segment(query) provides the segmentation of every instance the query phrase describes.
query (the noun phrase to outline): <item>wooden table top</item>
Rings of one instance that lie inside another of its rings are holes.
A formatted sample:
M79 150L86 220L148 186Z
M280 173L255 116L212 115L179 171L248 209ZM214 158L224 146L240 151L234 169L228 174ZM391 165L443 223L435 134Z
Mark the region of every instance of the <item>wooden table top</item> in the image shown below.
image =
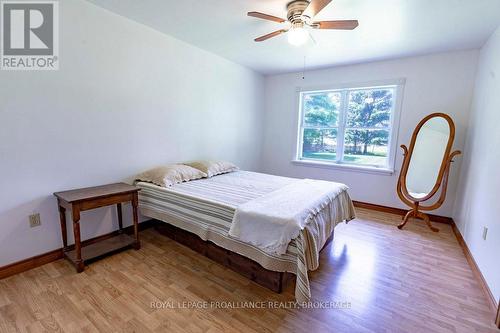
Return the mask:
M124 183L115 183L106 185L72 190L59 192L55 192L54 194L56 197L69 203L75 202L95 199L117 195L130 193L139 191L140 188Z

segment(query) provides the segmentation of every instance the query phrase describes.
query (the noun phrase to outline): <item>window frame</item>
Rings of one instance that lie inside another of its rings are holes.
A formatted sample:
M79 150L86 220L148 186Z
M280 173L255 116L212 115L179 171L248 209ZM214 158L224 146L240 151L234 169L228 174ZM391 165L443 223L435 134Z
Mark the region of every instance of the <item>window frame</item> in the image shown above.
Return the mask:
M334 84L310 87L297 87L296 92L296 105L298 109L296 113L296 137L292 163L297 165L336 169L340 169L348 171L374 173L390 175L394 174L394 169L396 154L396 145L398 140L400 117L402 105L405 79L393 79L368 82L341 84ZM364 165L353 163L347 163L342 161L344 152L344 139L347 126L347 116L349 100L349 91L356 90L372 90L377 89L390 88L394 89L394 101L391 112L390 122L388 128L380 128L380 130L389 130L388 145L388 162L386 166L368 165ZM303 107L303 94L308 93L319 93L322 92L339 92L342 94L338 120L337 133L337 147L336 160L332 161L317 159L303 158L303 142L304 128L311 128L332 129L329 127L318 127L304 126L305 118Z

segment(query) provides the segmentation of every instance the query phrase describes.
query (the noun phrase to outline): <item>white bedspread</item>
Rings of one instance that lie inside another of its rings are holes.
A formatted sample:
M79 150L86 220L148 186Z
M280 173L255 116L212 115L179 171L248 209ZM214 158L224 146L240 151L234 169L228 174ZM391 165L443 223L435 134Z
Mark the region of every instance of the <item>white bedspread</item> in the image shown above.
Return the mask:
M304 179L294 182L262 196L237 206L229 232L230 236L258 247L267 253L280 255L285 253L290 241L298 236L300 232L312 218L342 192L348 189L346 185L327 181Z

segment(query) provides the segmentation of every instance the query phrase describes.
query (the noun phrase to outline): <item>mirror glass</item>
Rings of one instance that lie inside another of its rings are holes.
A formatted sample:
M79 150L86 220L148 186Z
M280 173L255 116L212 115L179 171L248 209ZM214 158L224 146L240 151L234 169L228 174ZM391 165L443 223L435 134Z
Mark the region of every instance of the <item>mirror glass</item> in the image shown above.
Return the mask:
M439 116L428 119L420 129L417 135L413 151L410 157L410 161L406 178L406 186L408 191L411 196L417 199L423 198L430 193L438 179L439 174L450 136L450 127L448 121L442 117Z

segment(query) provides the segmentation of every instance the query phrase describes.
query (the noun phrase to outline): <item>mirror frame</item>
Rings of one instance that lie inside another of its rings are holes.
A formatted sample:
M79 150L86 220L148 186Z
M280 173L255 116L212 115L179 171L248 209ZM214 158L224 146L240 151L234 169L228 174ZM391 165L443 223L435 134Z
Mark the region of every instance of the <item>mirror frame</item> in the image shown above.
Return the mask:
M400 177L401 184L400 188L406 198L415 202L422 202L427 200L434 196L439 189L443 179L444 174L447 168L448 163L447 162L449 158L455 137L455 126L453 121L449 115L442 113L432 113L421 120L413 132L408 150L405 145L401 145L401 147L404 151L405 158L402 167ZM414 198L408 191L406 183L406 179L412 156L419 132L426 122L433 118L437 118L439 117L444 118L448 123L450 131L446 149L444 153L437 179L435 184L429 193L425 196L421 198Z

